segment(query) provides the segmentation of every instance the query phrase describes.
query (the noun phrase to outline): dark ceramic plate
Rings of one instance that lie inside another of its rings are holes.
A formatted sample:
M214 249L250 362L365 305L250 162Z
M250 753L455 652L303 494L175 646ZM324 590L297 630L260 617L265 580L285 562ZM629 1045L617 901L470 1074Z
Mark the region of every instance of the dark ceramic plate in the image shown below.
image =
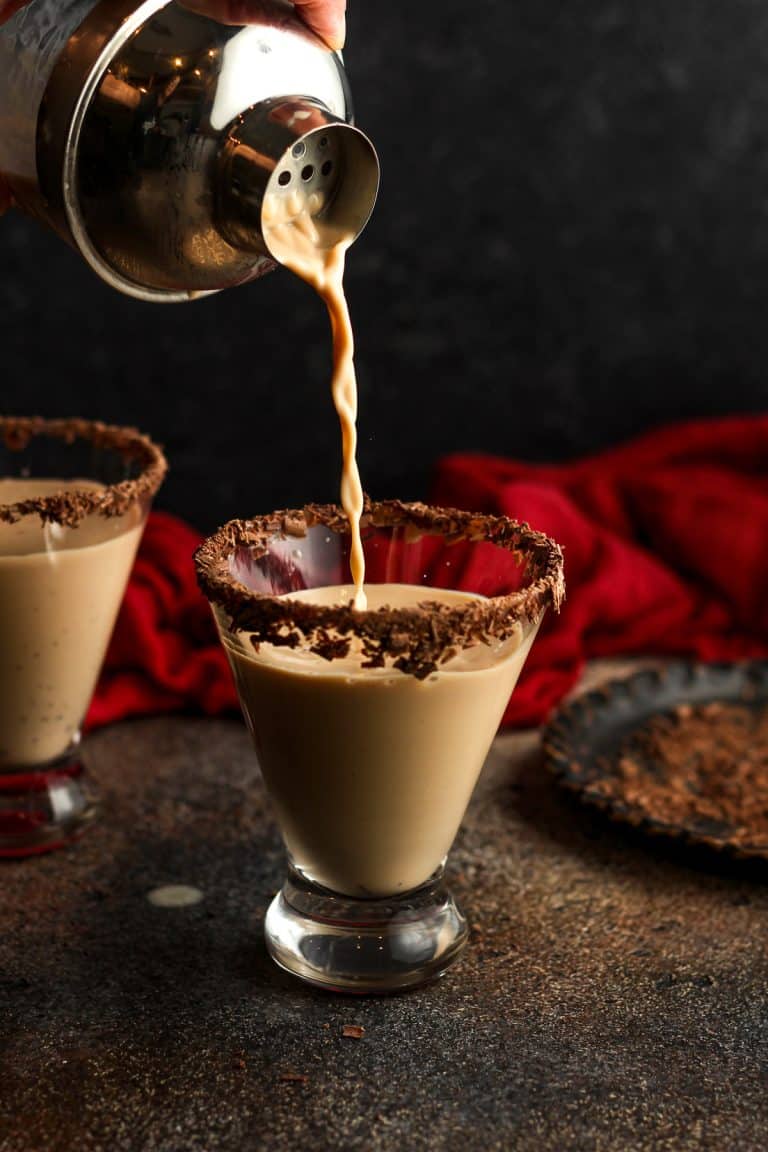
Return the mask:
M768 857L768 842L763 831L752 836L748 825L723 812L721 819L692 815L680 822L665 821L644 807L643 798L623 796L623 775L618 769L619 754L629 739L653 717L674 712L682 705L737 704L761 711L768 709L768 660L725 664L673 663L610 682L562 706L543 729L542 739L546 762L561 782L587 802L598 806L611 817L647 831L717 848L744 857ZM662 761L643 764L643 771L663 788L680 769ZM607 784L612 794L604 793Z

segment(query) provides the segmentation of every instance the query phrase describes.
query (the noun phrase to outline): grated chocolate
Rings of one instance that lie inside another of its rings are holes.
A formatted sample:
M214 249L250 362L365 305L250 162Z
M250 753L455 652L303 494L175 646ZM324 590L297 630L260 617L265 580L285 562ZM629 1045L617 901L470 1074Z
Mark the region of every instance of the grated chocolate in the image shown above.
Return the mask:
M112 426L96 421L89 421L77 418L48 420L38 417L7 417L0 417L0 437L8 451L23 452L34 438L45 437L71 444L80 439L89 441L96 449L103 448L116 452L128 462L134 462L141 470L138 476L95 490L65 488L53 494L0 505L0 521L15 523L23 517L36 514L45 522L53 522L74 528L88 515L96 514L111 518L124 515L137 501L152 498L160 486L167 471L167 463L162 450L143 434L133 428Z
M222 609L233 633L249 633L256 649L261 643L306 649L330 661L348 656L353 636L362 644L363 668L380 668L389 663L400 671L423 680L459 650L481 643L503 642L515 634L521 621L535 622L549 605L558 612L565 595L562 552L554 541L523 523L501 516L485 515L398 501L366 502L361 525L363 529L402 526L416 537L423 534L440 535L447 543L461 540L492 543L513 553L518 561L526 564L526 584L512 593L451 606L430 599L427 587L424 601L413 607L359 611L348 605L325 606L254 592L233 575L229 561L237 549L247 548L255 560L267 555L272 541L305 535L310 527L321 524L336 534L349 534L347 514L338 506L310 504L299 510L280 511L250 520L232 520L204 542L195 554L198 583L210 602Z

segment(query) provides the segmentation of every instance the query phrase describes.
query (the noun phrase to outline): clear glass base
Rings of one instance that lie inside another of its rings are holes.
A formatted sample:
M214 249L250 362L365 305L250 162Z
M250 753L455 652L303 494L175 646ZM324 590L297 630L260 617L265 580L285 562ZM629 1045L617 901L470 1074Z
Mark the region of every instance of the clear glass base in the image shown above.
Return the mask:
M50 764L15 770L0 767L0 858L21 858L54 850L64 846L80 835L92 822L97 810L94 790L79 758L68 755Z
M443 882L441 869L425 886L401 896L384 899L356 899L338 895L314 885L291 869L285 884L268 909L265 921L265 935L268 952L279 966L308 983L332 991L356 994L387 994L413 988L439 978L458 957L467 941L467 924Z

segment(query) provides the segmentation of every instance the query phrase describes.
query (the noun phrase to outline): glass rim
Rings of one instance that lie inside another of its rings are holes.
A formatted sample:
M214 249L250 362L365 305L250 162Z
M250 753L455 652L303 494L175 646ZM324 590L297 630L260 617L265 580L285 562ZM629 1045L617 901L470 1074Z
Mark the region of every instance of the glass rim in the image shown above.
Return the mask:
M511 638L523 621L536 622L550 605L558 612L565 595L562 551L555 541L525 523L506 517L398 501L366 501L360 529L403 527L415 535L440 535L450 542L492 543L528 562L527 583L516 591L450 605L429 599L427 586L424 600L412 607L356 610L350 605L320 605L248 589L231 570L230 561L237 548L248 548L255 560L267 555L271 541L303 538L311 527L322 526L341 535L350 533L346 513L337 505L306 505L303 509L279 511L249 520L231 520L203 542L193 556L199 585L211 604L223 610L231 633L249 633L255 649L264 641L277 646L308 649L330 661L348 656L352 636L362 641L363 667L383 667L388 657L398 669L423 679L458 651L479 643L499 643Z
M123 515L138 501L152 499L162 483L169 467L161 448L147 436L134 428L107 424L100 421L77 418L54 418L0 416L0 441L9 452L22 452L35 438L46 438L72 444L79 440L89 442L95 447L114 451L128 461L136 461L142 470L137 477L101 486L96 491L72 486L52 494L9 503L0 503L0 522L15 523L27 516L37 515L45 522L53 522L74 528L89 514L99 514L109 518Z

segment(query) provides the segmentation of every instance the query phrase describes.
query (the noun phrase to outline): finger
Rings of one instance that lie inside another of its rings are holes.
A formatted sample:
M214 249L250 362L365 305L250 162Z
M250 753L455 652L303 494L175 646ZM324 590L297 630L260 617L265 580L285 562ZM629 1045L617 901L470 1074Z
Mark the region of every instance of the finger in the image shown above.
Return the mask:
M346 0L297 0L296 7L305 23L323 38L331 49L338 50L343 47L345 36L345 14ZM184 7L227 24L243 24L260 20L264 13L263 0L181 0ZM10 0L16 4L20 0Z
M339 50L344 46L346 30L345 12L346 0L295 0L295 6L307 24L322 37L331 48Z

